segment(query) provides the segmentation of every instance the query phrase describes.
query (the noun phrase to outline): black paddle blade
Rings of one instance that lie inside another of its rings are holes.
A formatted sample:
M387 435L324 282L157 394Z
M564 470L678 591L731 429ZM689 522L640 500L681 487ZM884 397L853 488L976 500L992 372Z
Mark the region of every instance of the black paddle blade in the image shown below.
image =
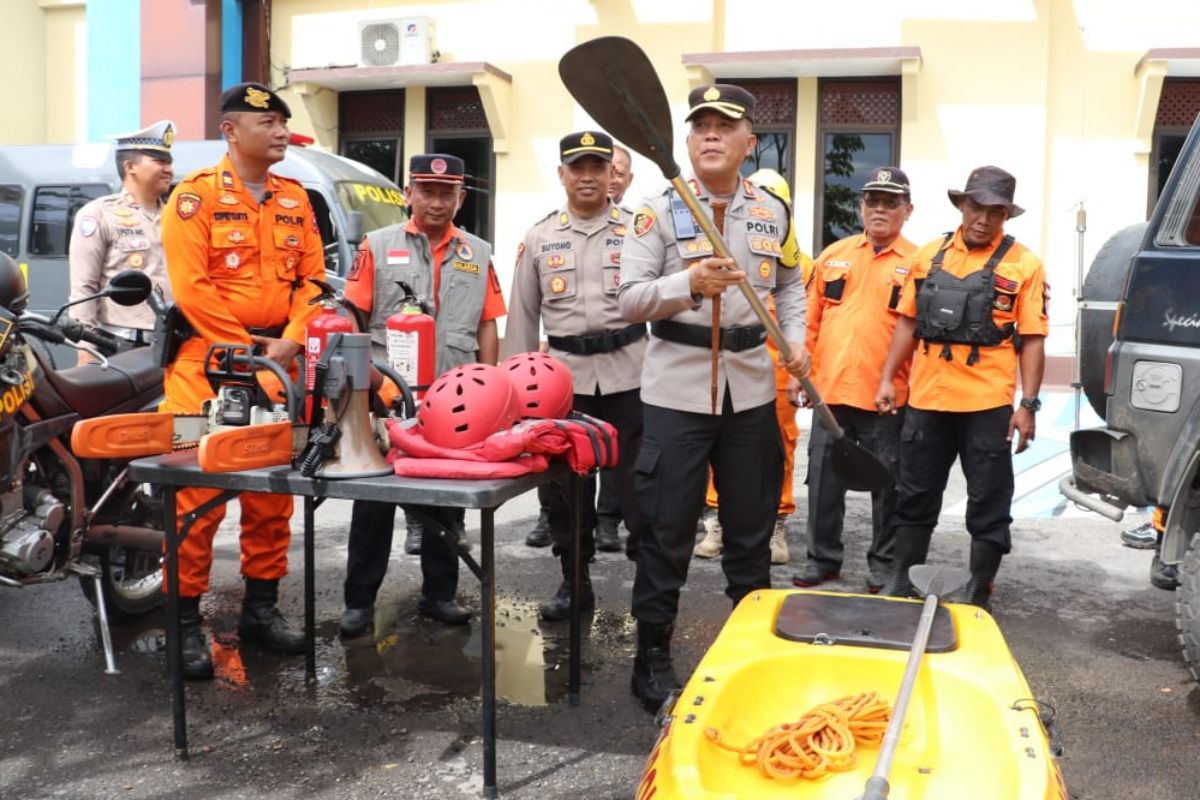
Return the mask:
M948 567L937 565L919 564L909 568L909 579L917 590L923 597L932 595L940 598L965 586L971 578L971 573L965 569Z
M834 441L831 466L846 488L855 491L873 491L885 489L894 483L893 475L877 457L857 443L846 437Z
M673 134L668 102L660 80L650 60L637 44L624 37L609 36L597 38L580 44L568 51L559 62L560 77L570 93L589 115L616 140L653 161L669 181L681 174L673 158Z

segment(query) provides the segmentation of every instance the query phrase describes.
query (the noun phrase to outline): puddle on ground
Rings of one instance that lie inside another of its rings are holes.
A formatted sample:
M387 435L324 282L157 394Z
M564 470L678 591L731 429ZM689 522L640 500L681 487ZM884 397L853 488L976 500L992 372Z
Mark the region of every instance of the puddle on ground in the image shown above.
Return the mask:
M304 682L304 657L282 657L255 646L241 649L236 632L237 614L231 609L213 609L205 618L216 674L212 686L228 698L247 692L311 692L317 705L349 703L356 706L437 709L456 701L480 697L482 675L482 631L477 610L468 626L450 626L416 614L414 601L405 600L378 606L375 619L375 636L343 642L337 636L337 618L318 621L316 633L317 691ZM569 623L539 624L536 601L497 597L496 624L496 692L499 699L522 706L543 706L565 701L569 683ZM602 612L584 617L584 673L589 671L588 654L611 653L623 661L632 654L632 623L628 616ZM126 657L154 654L158 659L166 656L161 616L157 626L147 626L117 645Z

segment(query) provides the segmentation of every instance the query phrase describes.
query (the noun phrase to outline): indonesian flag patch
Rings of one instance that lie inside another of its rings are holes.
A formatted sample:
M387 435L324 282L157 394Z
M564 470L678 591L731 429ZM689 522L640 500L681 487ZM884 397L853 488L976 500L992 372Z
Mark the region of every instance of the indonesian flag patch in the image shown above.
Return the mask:
M392 266L406 266L410 264L410 250L388 250L386 255L387 265Z

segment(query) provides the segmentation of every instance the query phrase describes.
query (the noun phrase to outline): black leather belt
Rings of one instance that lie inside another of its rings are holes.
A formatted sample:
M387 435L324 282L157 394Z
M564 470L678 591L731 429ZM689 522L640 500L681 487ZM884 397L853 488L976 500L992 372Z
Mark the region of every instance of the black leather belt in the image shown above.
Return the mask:
M686 324L667 319L651 322L651 331L657 337L665 340L707 349L711 347L712 329L708 326ZM720 333L720 349L736 352L752 349L765 343L767 336L766 329L761 325L722 327Z
M596 335L583 335L559 337L548 336L547 340L551 348L574 354L585 355L613 352L645 337L646 329L644 322L618 330Z
M282 338L286 325L273 326L258 328L248 328L248 332L252 335L270 338Z

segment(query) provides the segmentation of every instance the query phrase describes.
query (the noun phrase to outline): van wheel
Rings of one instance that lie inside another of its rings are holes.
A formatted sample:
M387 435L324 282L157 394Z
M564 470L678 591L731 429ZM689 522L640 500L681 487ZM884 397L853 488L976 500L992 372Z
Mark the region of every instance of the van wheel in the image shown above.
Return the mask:
M1193 535L1178 572L1179 585L1175 593L1176 623L1179 639L1185 663L1195 680L1200 681L1200 531Z
M1083 300L1095 302L1111 302L1120 300L1130 262L1140 247L1148 224L1143 222L1128 226L1111 236L1096 254L1083 284ZM1086 307L1081 314L1080 349L1079 353L1081 382L1085 394L1092 407L1101 418L1105 418L1107 397L1104 393L1104 374L1107 352L1113 340L1112 329L1115 311Z

